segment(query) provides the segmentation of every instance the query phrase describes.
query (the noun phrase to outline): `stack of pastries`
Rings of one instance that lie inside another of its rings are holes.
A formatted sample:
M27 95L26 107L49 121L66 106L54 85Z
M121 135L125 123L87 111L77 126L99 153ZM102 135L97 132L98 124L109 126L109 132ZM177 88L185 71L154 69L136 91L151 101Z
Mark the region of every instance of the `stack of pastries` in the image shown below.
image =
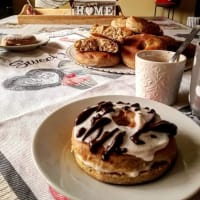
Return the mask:
M176 142L174 137L177 133L177 126L171 122L161 119L160 115L152 108L142 106L138 103L113 102L109 101L103 101L82 111L77 118L74 125L72 135L72 151L79 167L90 176L100 181L113 184L121 184L126 185L143 183L155 180L163 175L172 166L176 159L177 155L177 149Z
M130 16L128 17L120 17L112 20L110 25L105 25L95 24L91 26L90 31L90 37L84 39L78 40L74 43L75 54L75 58L78 63L85 65L96 67L115 67L117 64L122 63L126 66L131 68L135 68L135 55L138 51L143 50L165 50L176 51L182 42L177 40L171 37L164 35L162 30L159 25L151 21L138 17ZM190 44L183 53L189 58L194 56L195 48L194 44Z

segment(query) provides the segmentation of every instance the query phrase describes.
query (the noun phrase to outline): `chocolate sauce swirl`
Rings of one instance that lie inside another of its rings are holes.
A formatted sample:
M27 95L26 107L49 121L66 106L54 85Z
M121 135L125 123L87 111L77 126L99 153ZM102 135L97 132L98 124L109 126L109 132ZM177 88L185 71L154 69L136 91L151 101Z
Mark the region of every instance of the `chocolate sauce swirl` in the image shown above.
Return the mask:
M110 154L114 152L118 153L118 154L122 152L120 148L120 146L123 142L123 138L126 133L125 132L121 132L116 135L115 136L112 141L111 145L107 147L102 156L102 159L105 161L109 159Z
M81 113L80 114L77 118L75 124L76 125L78 125L82 123L93 114L93 111L94 113L97 109L97 107L93 107L89 108Z
M139 145L144 144L145 144L144 141L140 140L140 138L139 138L141 134L149 131L162 132L168 134L169 136L173 136L176 135L177 131L177 126L174 124L164 120L163 120L156 122L152 122L148 123L142 128L129 138L134 142L134 143Z
M106 161L112 153L121 154L128 152L126 148L120 148L124 141L124 137L127 133L126 131L119 129L125 124L118 124L119 126L111 130L105 127L113 122L117 123L113 118L116 111L117 111L120 116L120 110L135 112L136 113L141 111L142 109L139 103L132 104L128 103L121 102L121 101L114 104L111 101L105 102L104 101L97 104L97 106L91 107L81 113L78 117L76 121L76 126L81 126L76 134L76 138L81 138L82 142L88 141L90 150L93 153L97 153L99 149L103 146L106 141L110 140L108 146L105 146L105 149L102 155L102 159ZM137 145L143 145L146 143L140 139L141 134L143 134L149 131L160 132L168 134L168 136L174 136L177 131L177 126L165 120L157 121L156 117L158 116L154 109L146 107L143 109L147 116L148 114L148 119L142 127L137 131L131 135L129 139ZM82 123L89 118L90 128L87 129ZM156 139L158 136L151 134L151 139ZM116 105L120 106L116 110ZM91 134L93 136L90 138ZM110 115L106 115L110 113Z
M115 111L113 107L114 106L112 102L108 101L109 102L100 102L98 105L97 112L102 111L103 113L104 116L106 113L114 112Z
M83 139L82 137L83 142L87 137L91 136L89 135L91 134L96 131L96 130L101 128L102 127L103 127L111 122L111 119L104 117L100 119L93 124L92 125L90 129L85 133Z
M101 145L115 134L115 133L119 131L119 128L115 128L114 130L110 131L105 131L104 134L99 135L89 143L90 147L90 151L93 153L96 153L98 149Z

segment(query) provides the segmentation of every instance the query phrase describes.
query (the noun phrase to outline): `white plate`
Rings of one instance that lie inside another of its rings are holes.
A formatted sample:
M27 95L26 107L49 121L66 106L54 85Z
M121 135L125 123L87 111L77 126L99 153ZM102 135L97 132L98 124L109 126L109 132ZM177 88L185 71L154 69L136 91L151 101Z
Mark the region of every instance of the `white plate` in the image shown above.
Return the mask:
M85 67L95 70L100 71L112 73L122 74L133 75L135 74L135 70L127 67L125 65L121 64L119 64L114 67L98 67L98 68L96 67L80 64L76 61L75 56L74 48L72 44L71 46L68 47L66 53L67 51L67 54L71 60L77 64L82 66Z
M42 35L38 35L36 36L35 36L38 42L34 44L26 45L10 46L6 46L0 45L0 49L1 48L11 51L24 51L31 50L43 45L47 44L49 40L49 37L47 37Z
M47 180L48 184L61 194L71 199L82 200L123 200L160 200L178 200L187 198L196 192L200 187L200 175L199 171L200 167L200 127L192 121L192 120L173 108L160 103L131 96L104 96L100 97L95 97L74 102L71 103L56 111L45 120L38 129L33 142L33 156L37 167ZM173 168L163 177L153 182L146 184L134 186L119 186L102 183L85 174L76 164L70 149L70 142L72 127L75 119L80 111L89 105L93 105L104 100L131 102L133 103L138 102L143 106L148 106L155 109L160 114L162 118L170 121L174 123L178 126L178 133L176 137L179 153L177 161Z
M71 60L77 64L87 68L99 71L107 72L112 73L120 74L133 75L135 74L135 70L125 66L126 65L120 64L119 64L114 67L98 67L98 68L96 67L85 65L78 63L75 58L75 53L73 45L72 45L68 47L66 53L67 51L67 54ZM190 58L189 63L188 62L186 67L185 65L185 70L183 71L187 71L192 69L192 67L193 59L192 61Z

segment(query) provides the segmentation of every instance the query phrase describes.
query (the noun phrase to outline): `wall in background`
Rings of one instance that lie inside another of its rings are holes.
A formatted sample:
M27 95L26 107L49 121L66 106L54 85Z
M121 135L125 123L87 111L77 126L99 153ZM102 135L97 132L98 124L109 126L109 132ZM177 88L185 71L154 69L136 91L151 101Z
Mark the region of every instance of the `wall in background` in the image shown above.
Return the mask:
M154 0L139 0L139 2L138 4L138 0L119 0L119 4L121 7L125 16L133 15L136 16L153 16L154 14L154 7L155 5ZM194 16L195 6L195 4L196 0L180 0L180 2L179 6L175 9L174 20L175 20L181 23L186 24L187 18L189 16ZM157 8L157 16L166 16L167 18L167 9L161 8Z
M139 2L138 4L138 0L120 0L118 1L125 16L131 16L129 15L138 16L153 16L154 14L154 0L139 0ZM175 9L174 20L175 20L181 23L186 24L187 18L189 16L194 16L195 8L195 4L196 0L180 0L180 2L179 6ZM26 2L26 0L13 0L14 11L16 15L17 14L21 11L21 10L23 6ZM166 16L167 18L167 9L161 8L157 8L157 16ZM34 0L30 0L32 3L34 6Z
M13 4L14 12L15 14L19 14L24 4L26 4L26 0L13 0Z

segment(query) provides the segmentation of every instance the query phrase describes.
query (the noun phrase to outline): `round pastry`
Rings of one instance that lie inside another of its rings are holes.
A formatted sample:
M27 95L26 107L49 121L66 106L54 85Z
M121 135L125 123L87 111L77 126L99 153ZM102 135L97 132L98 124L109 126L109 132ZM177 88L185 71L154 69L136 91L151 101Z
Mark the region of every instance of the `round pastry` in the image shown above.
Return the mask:
M139 17L129 16L131 17L122 17L114 19L111 21L111 25L116 28L119 27L125 27L131 30L135 33L146 33L156 35L163 35L163 31L158 24L155 23L147 20L143 18Z
M120 61L120 55L118 54L119 48L118 44L115 42L111 40L105 38L95 37L88 37L90 38L86 38L78 40L74 43L75 52L74 50L74 52L75 60L80 64L97 67L108 67L117 65Z
M105 38L97 37L88 37L90 38L86 38L75 41L74 46L77 49L82 52L87 51L100 51L112 53L117 53L119 51L119 47L117 43L111 40Z
M126 27L132 30L137 33L146 33L156 35L163 35L163 32L159 25L153 22L146 20L147 19L131 16L127 18L126 23Z
M127 17L123 17L125 16L121 17L120 17L112 20L111 22L111 26L116 27L126 27L126 23Z
M123 63L127 66L131 68L134 68L135 66L135 55L138 51L143 50L161 50L166 49L166 45L164 41L156 36L149 34L136 34L138 35L134 35L126 39L126 40L122 46L121 44L121 56Z
M95 24L91 26L90 30L90 34L93 36L106 38L116 42L120 44L122 44L126 38L134 34L133 31L125 27L114 27L110 25L107 25Z
M76 61L80 64L88 66L99 67L109 67L114 66L120 63L120 58L119 54L106 52L98 51L80 51L77 49L75 49L74 52Z
M11 35L3 37L1 43L4 46L12 46L27 45L34 44L38 42L35 36L33 35L21 35L17 34L15 35Z
M113 102L107 101L105 102L101 102L84 110L76 119L72 135L72 151L76 161L80 168L92 177L103 182L114 184L122 184L126 185L133 184L137 184L152 181L162 176L172 165L175 161L177 154L177 149L174 136L177 132L177 128L175 124L162 120L155 110L146 107L142 107L137 103L133 104L121 102Z

